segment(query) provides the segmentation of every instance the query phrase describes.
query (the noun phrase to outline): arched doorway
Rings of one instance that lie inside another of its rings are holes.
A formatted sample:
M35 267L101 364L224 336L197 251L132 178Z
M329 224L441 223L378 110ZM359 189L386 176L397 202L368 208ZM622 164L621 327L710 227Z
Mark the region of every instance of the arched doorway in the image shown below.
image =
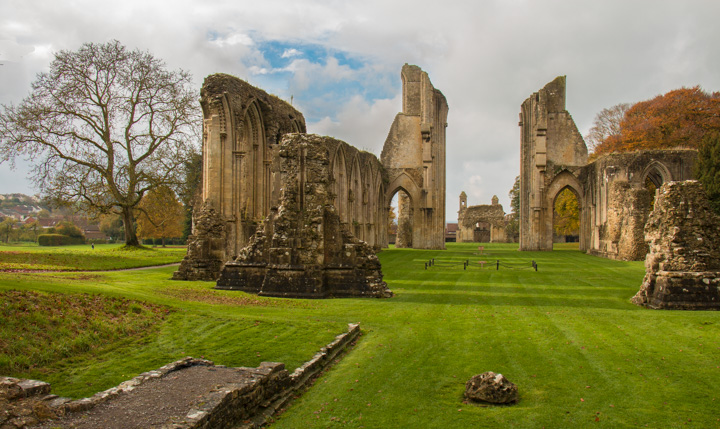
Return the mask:
M395 244L395 248L412 248L413 244L413 233L414 213L412 204L412 200L408 192L399 187L392 196L389 208L389 220L394 216L392 220L392 225L388 225L390 230L389 235L389 241Z
M579 199L575 191L571 187L567 186L557 194L553 203L553 243L579 242L580 228L580 210Z
M660 188L664 183L673 179L667 167L658 161L652 161L644 170L642 184L649 194L649 206L646 211L648 215L654 208L654 203Z
M555 233L555 205L558 198L561 194L567 190L570 194L565 193L561 201L565 200L574 204L573 197L576 202L577 210L577 237L572 239L579 241L579 249L585 251L588 246L588 240L586 232L586 225L589 220L584 215L584 205L583 196L581 192L582 187L578 179L573 174L566 170L557 174L547 189L544 207L544 221L543 236L541 242L541 250L552 250Z

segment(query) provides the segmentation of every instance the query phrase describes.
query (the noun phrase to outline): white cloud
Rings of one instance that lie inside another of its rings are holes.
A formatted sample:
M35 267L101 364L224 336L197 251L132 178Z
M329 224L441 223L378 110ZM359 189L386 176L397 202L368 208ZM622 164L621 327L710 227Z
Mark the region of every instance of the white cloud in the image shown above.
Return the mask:
M221 47L240 45L249 46L253 46L254 42L248 35L240 33L235 33L229 35L225 37L219 37L211 41L211 43Z
M290 49L286 49L281 56L283 58L289 58L302 55L302 54L303 53L296 49L292 48Z
M308 132L323 135L331 136L344 141L358 148L375 154L379 157L384 143L395 116L402 108L400 95L392 99L380 99L370 103L360 96L353 97L350 101L339 107L335 120L325 117L315 122L308 123Z
M508 210L508 193L519 170L518 111L522 101L558 75L567 75L567 107L584 135L597 111L615 104L644 100L678 87L699 85L710 91L720 90L720 56L714 42L720 39L720 27L715 22L720 13L720 2L660 0L581 2L570 0L459 0L450 5L432 0L378 0L331 2L320 0L270 0L259 2L224 0L203 3L191 0L162 1L132 0L110 3L79 0L74 2L6 0L0 2L0 39L22 49L0 67L0 103L18 102L27 94L34 76L48 67L47 50L76 49L84 42L104 42L115 38L131 48L147 49L173 67L192 71L198 88L206 75L218 72L233 74L288 98L293 95L299 108L306 114L310 130L332 135L377 153L400 106L398 94L400 69L405 62L421 66L447 98L450 107L447 134L447 219L456 217L458 194L464 190L471 204L487 204L494 193ZM288 62L281 65L269 62L261 47L267 40L285 43L277 56ZM300 47L313 45L327 48L328 58L313 58ZM358 86L377 89L374 94L357 90ZM32 55L26 50L45 46ZM360 63L350 66L344 57Z
M6 62L4 61L16 62L20 61L22 57L33 52L34 48L31 46L21 45L14 40L0 40L0 61Z

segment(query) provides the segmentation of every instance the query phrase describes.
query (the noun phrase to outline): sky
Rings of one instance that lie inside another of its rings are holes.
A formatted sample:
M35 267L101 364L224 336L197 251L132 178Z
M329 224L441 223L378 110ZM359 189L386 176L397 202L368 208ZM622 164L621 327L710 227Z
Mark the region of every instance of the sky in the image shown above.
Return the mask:
M204 77L217 72L232 74L290 102L305 114L308 132L333 136L379 156L395 115L402 110L400 71L403 63L416 64L428 73L433 85L446 96L449 106L447 134L447 222L456 221L459 193L466 191L469 205L489 204L495 194L509 213L509 192L519 171L520 138L518 120L521 102L559 75L567 76L567 107L582 134L586 135L598 111L619 103L642 101L678 88L700 85L706 91L720 91L720 2L716 0L495 0L408 1L404 0L240 0L220 1L174 0L170 1L0 0L0 105L19 104L29 93L37 74L47 70L55 52L78 49L83 43L117 40L131 49L146 50L165 61L169 68L189 70L199 91ZM14 170L8 163L0 164L0 193L36 193L27 177L30 164L19 159Z

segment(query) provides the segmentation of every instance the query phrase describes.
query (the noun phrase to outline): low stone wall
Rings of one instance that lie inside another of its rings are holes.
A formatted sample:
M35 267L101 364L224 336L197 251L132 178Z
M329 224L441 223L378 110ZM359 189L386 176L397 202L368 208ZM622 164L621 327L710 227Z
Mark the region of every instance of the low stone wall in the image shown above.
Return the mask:
M176 429L205 429L236 426L250 428L262 426L280 409L301 391L360 335L359 324L350 324L347 332L339 335L304 364L289 375L283 363L263 362L256 368L233 368L246 373L249 383L227 383L207 393L196 401L197 406L187 412L181 422L175 419L166 426ZM101 403L112 400L122 394L130 392L151 379L160 379L175 371L197 365L225 368L207 360L188 357L140 375L117 386L84 399L72 400L50 394L50 384L39 381L0 377L0 427L19 428L29 427L47 419L61 418L72 413L87 411Z

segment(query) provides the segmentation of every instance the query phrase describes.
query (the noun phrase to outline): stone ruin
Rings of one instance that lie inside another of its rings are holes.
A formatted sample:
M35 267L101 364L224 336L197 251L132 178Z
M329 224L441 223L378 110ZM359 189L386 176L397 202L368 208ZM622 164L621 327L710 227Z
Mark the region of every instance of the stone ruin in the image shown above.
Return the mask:
M639 292L632 299L633 303L655 309L672 309L693 310L720 309L720 221L720 217L711 210L705 192L699 182L693 180L680 182L671 182L663 184L655 202L655 206L645 227L645 238L650 248L645 260L646 274Z
M506 228L507 226L506 216L497 196L493 196L490 205L483 205L467 206L467 194L463 191L460 195L460 209L458 212L458 228L456 242L475 242L490 243L507 242Z
M389 296L374 252L388 245L387 219L392 196L401 190L408 196L402 219L408 226L407 247L434 249L444 249L445 209L445 132L448 107L443 94L433 87L426 73L418 67L406 64L402 69L403 93L403 111L395 117L380 159L335 139L306 135L304 116L287 103L233 76L218 74L207 77L200 92L203 112L203 142L202 189L193 217L193 232L188 241L188 253L172 278L182 280L220 280L219 287L245 290L274 296L317 297L342 296ZM272 235L291 224L300 229L291 235ZM294 279L289 283L279 281L276 275L281 264L283 272ZM289 188L303 183L297 194L302 200L282 200L296 198ZM323 189L323 195L311 194L317 189ZM281 248L293 249L286 256ZM309 163L299 167L300 158ZM299 208L305 212L289 213Z
M223 74L207 76L201 90L201 105L203 113L203 148L201 202L193 214L193 231L188 240L188 253L172 278L188 280L216 280L225 263L236 255L247 243L260 222L269 214L271 205L276 205L279 193L277 165L272 161L277 157L278 145L283 134L306 131L303 115L287 103L254 87L235 77Z
M519 397L517 385L511 382L501 374L490 371L473 376L466 384L466 388L464 396L468 400L476 402L486 402L494 404L513 404L517 402Z
M644 240L644 226L652 209L653 189L667 182L692 179L697 156L696 150L648 150L625 153L611 153L588 163L588 150L570 114L565 108L566 78L561 75L523 102L520 115L521 141L520 208L519 212L520 250L553 250L553 219L555 198L567 187L577 196L580 212L579 249L590 254L620 260L642 260L648 249Z
M265 296L311 298L367 296L372 297L389 297L393 295L382 280L380 263L372 247L354 236L343 222L333 204L334 196L330 173L330 156L336 146L346 144L328 137L302 134L289 134L283 138L279 151L281 176L283 180L279 207L273 210L235 260L226 264L217 283L217 289L240 290Z
M388 174L387 196L385 204L389 208L393 196L398 192L398 234L396 247L409 247L423 249L445 249L446 145L445 138L447 125L448 105L444 95L432 85L427 73L416 66L405 64L402 69L401 74L403 85L403 112L397 114L386 139L381 155L381 161Z

